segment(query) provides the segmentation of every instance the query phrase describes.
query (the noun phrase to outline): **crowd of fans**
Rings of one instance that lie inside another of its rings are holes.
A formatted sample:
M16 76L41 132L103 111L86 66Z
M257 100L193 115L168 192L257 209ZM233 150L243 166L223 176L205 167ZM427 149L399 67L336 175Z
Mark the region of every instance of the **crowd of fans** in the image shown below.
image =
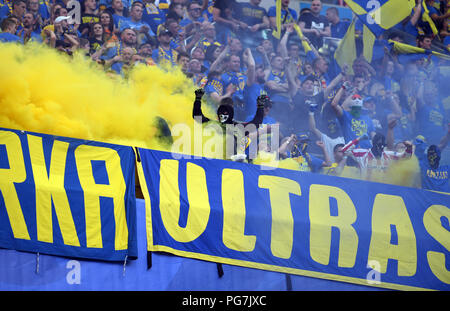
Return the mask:
M418 1L410 16L375 40L382 50L369 63L362 55L363 24L355 24L357 57L352 63L338 66L334 56L333 42L344 37L352 21L340 17L339 10L345 6L344 1L336 1L324 11L321 0L305 1L303 8L294 8L290 0L281 0L281 29L277 29L275 0L269 8L261 7L261 0L236 1L225 0L99 0L0 0L0 41L26 44L31 41L40 42L70 55L80 50L109 72L127 77L134 65L141 63L151 66L178 66L199 88L204 89L206 102L216 108L225 102L233 106L234 119L243 122L253 119L257 109L256 100L262 94L267 94L271 100L264 103L264 117L261 127L274 128L279 125L280 141L278 150L271 150L270 144L260 144L258 150L278 153L280 158L296 158L301 170L338 175L347 167L357 167L363 178L370 179L371 171L386 171L391 162L414 156L419 160L424 188L449 192L447 157L445 148L450 137L449 127L450 95L445 70L449 64L447 60L428 53L420 54L400 55L386 43L388 39L429 50L435 48L446 55L450 46L450 0L438 1L432 0ZM421 16L424 12L423 3L427 4L427 10L437 29L437 34ZM75 11L79 7L81 11L78 21ZM279 39L273 35L276 30L280 31ZM251 135L253 143L258 143L258 138ZM296 25L301 29L302 36L297 32Z

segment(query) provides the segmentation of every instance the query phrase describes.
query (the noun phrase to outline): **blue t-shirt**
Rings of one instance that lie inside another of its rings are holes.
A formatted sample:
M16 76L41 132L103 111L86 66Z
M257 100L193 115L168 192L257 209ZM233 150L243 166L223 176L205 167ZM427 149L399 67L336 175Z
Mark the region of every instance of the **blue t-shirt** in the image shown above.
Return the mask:
M151 36L155 36L155 34L152 30L150 26L146 23L141 21L139 22L135 22L128 18L126 18L121 20L119 29L121 33L124 29L129 28L134 29L138 31L141 27L145 26L149 27L148 35Z
M288 10L281 9L281 18L282 24L296 23L298 18L296 11L290 8L288 8ZM268 13L268 17L276 17L276 6L273 6L269 8ZM287 13L287 17L286 15Z
M153 59L155 63L160 64L167 63L165 62L170 62L171 65L176 65L177 55L178 57L178 52L170 47L169 50L166 50L161 47L158 48L153 50L152 55L152 59Z
M5 43L8 42L16 42L23 43L22 39L20 37L10 33L6 32L2 32L1 34L0 32L0 41Z
M189 25L194 22L192 19L188 18L183 18L185 19L182 19L179 23L180 26L184 28L185 27ZM204 18L200 16L196 21L202 23L206 20Z
M446 192L450 192L449 176L450 166L446 165L439 166L437 169L432 169L428 161L426 152L428 145L422 142L415 142L416 146L415 153L418 159L421 173L421 181L423 189L439 191Z
M234 84L236 86L236 90L232 96L233 100L237 100L241 102L244 102L244 89L246 85L247 80L247 76L243 74L240 72L225 72L221 77L224 89L226 89L230 83Z
M258 96L268 93L264 90L264 85L257 83L255 83L250 86L246 86L244 89L244 94L245 106L244 108L246 117L246 121L248 121L252 120L256 113L257 107L257 100Z
M425 137L427 143L434 144L439 144L441 138L444 132L445 118L445 114L442 108L438 107L432 107L424 104L421 108L419 108L416 114L417 120L417 127L418 131L417 134Z
M142 20L143 21L149 25L151 29L154 33L157 33L157 29L159 25L163 24L165 21L165 14L163 10L159 9L156 5L151 3L147 3L143 11Z
M286 104L290 103L290 98L281 93L274 91L270 90L266 87L267 92L272 101L276 103L286 103ZM274 81L278 84L282 84L286 83L286 77L284 72L279 73L275 73L271 71L267 79L267 81Z
M312 163L308 163L305 156L301 155L297 157L293 158L299 163L299 167L300 171L309 171L314 173L319 172L321 168L325 162L321 159L314 156L308 153L308 155ZM288 157L292 157L292 156L289 150L287 153Z
M122 16L115 14L111 15L113 16L113 21L116 28L116 29L120 29L121 27L122 22L126 21L127 19L127 17Z
M224 91L224 89L222 81L219 79L215 78L209 80L205 87L205 94L210 94L215 92L220 96L222 96Z
M367 134L370 138L370 133L374 131L374 126L372 120L369 116L365 114L361 114L359 118L353 117L349 112L344 110L342 116L338 118L341 126L345 142L347 143L365 134ZM361 140L359 144L358 143L359 148L370 149L372 145L371 141L366 139L367 140Z
M339 21L336 25L332 24L330 24L331 34L332 37L337 38L343 38L345 35L349 26L350 26L350 22L348 21Z

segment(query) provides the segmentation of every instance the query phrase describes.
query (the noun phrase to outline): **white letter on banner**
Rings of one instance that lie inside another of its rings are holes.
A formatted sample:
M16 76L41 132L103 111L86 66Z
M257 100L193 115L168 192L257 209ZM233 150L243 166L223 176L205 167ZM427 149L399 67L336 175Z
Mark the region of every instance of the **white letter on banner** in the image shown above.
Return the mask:
M81 266L79 261L75 260L71 260L67 262L66 267L68 269L72 269L67 273L66 278L66 282L70 285L77 284L81 284Z

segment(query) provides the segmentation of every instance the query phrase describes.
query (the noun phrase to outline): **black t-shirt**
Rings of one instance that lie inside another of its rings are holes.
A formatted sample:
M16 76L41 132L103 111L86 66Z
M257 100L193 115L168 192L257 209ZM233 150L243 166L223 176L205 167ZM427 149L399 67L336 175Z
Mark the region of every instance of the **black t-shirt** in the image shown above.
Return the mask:
M316 118L316 127L324 134L333 139L343 135L342 131L341 126L338 120L335 112L330 103L329 102L320 112L318 118ZM317 123L317 119L320 121Z
M294 106L293 110L292 121L292 130L296 133L309 131L309 118L310 104L312 103L317 105L317 110L315 111L320 111L324 102L324 92L319 92L318 94L310 96L304 94L299 90L294 97L292 101ZM316 114L316 123L317 121L317 112Z
M261 24L263 21L263 16L267 16L267 12L265 8L259 6L255 6L250 3L239 3L238 7L237 8L237 16L239 20L245 23L250 26L256 25L257 24Z
M330 24L325 16L321 15L316 16L310 13L305 13L300 16L299 21L304 22L305 24L305 29L316 29L320 31L323 31ZM309 38L311 42L316 48L320 48L322 46L323 42L322 37L319 36L319 37L313 34L308 33L304 35Z
M228 9L229 9L234 12L233 16L236 12L237 4L235 0L216 0L213 6L215 8L219 9L220 11L220 17L225 18L227 18L226 12L224 12Z
M94 14L84 13L82 14L81 23L78 30L79 30L81 34L84 30L84 29L88 29L88 33L90 29L90 27L91 23L92 24L100 21L99 16Z

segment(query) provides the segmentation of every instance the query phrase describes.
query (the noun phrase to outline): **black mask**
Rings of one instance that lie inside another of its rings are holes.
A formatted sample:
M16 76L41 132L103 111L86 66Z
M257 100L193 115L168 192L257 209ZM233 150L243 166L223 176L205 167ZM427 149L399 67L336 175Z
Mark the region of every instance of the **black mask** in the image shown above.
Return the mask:
M229 105L223 104L225 105L220 105L217 111L217 115L219 119L219 121L223 124L231 124L233 120L234 114L234 108Z

